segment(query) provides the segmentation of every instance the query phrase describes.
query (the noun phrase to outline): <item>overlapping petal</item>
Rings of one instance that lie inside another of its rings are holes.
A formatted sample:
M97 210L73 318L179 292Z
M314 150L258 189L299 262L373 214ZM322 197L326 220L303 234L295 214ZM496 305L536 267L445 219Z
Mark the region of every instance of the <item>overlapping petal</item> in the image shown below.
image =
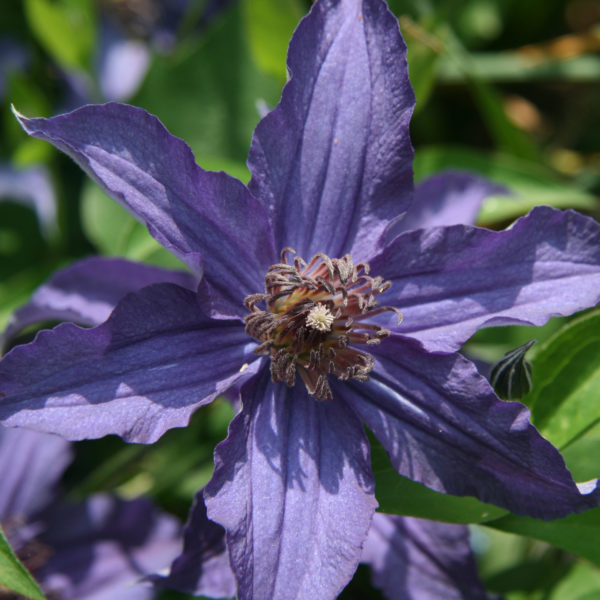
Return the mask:
M26 521L52 502L56 487L64 471L71 460L71 452L68 442L57 436L41 434L23 429L13 429L0 427L0 476L2 482L0 496L0 523L17 518L21 522Z
M460 355L436 355L425 352L415 340L392 335L377 352L376 365L369 382L347 384L343 387L336 382L333 396L346 394L346 399L387 450L393 465L399 473L439 491L459 495L472 495L483 501L499 505L517 513L544 519L558 518L574 512L580 512L600 504L600 489L595 485L586 486L587 493L580 492L567 469L559 452L539 434L530 422L528 409L522 403L501 401L495 395L489 384L472 363Z
M261 289L266 268L275 261L272 234L265 209L239 181L223 173L207 172L197 166L190 148L180 139L171 135L156 117L139 108L113 103L103 105L89 105L67 114L48 119L17 117L28 134L50 142L73 158L105 191L147 225L152 235L206 280L214 292L212 297L218 310L223 314L234 316L242 314L244 297Z
M172 588L198 596L205 596L213 598L233 598L236 593L236 581L230 566L228 551L225 540L225 531L221 526L208 519L202 489L196 496L190 512L189 519L184 530L184 546L181 555L174 561L168 576L153 576L153 582L159 587Z
M231 422L228 439L218 446L215 453L216 468L213 478L204 492L209 517L225 527L232 566L238 581L239 599L262 598L293 600L335 597L351 578L359 561L362 546L376 505L366 437L358 418L341 402L317 403L298 386L291 389L271 382L267 371L246 384L242 391L243 411Z
M412 151L407 128L414 104L414 96L408 80L404 43L400 35L397 21L384 4L376 0L316 2L311 12L300 24L290 43L288 65L292 78L283 91L281 102L258 126L254 135L248 161L253 177L249 189L267 205L272 217L277 248L290 246L307 258L318 251L337 257L353 249L354 259L361 260L388 223L406 210L412 191Z
M104 324L87 330L68 323L60 325L53 330L40 332L31 344L16 347L5 356L0 366L0 419L3 424L59 433L70 439L94 438L116 433L129 441L148 443L154 441L167 429L186 425L190 415L197 407L207 403L237 380L252 373L254 369L243 367L257 358L252 354L253 346L239 321L215 321L203 314L193 292L173 284L166 283L153 285L125 296Z
M538 207L507 230L499 232L458 225L452 227L413 231L399 236L377 257L371 261L371 271L392 282L392 288L381 299L382 303L398 307L405 317L397 331L420 340L429 351L451 352L457 350L479 328L496 325L513 324L543 325L551 316L565 316L595 305L600 299L600 223L573 211L561 211L546 207Z
M136 585L142 576L166 566L181 548L180 527L176 519L158 512L146 499L125 501L106 495L94 495L82 504L72 505L59 500L57 485L71 458L70 444L59 437L26 430L0 427L0 471L2 478L0 489L0 519L17 554L33 572L48 598L60 597L65 600L147 600L154 596L153 590L146 586Z
M488 597L478 576L476 563L469 544L469 533L466 526L437 522L421 519L376 513L364 547L361 561L371 566L373 584L382 590L387 600L486 600Z
M413 201L405 215L386 231L386 239L390 240L398 234L415 229L428 228L458 224L474 224L482 204L486 197L495 194L509 194L507 189L484 178L470 173L458 171L446 171L430 177L419 183L415 188Z
M48 518L47 528L39 540L53 550L50 559L37 574L46 592L65 600L148 600L155 595L149 583L141 584L141 579L146 575L166 567L181 548L180 535L180 526L176 519L161 513L145 498L127 501L102 494L96 494L80 505L61 504L54 507Z
M36 290L29 301L13 314L4 333L0 337L0 349L3 342L11 338L26 326L47 320L70 321L83 325L96 326L106 320L120 299L128 293L154 283L169 282L195 291L199 280L188 272L169 270L117 258L91 257L74 263L58 271L45 283Z

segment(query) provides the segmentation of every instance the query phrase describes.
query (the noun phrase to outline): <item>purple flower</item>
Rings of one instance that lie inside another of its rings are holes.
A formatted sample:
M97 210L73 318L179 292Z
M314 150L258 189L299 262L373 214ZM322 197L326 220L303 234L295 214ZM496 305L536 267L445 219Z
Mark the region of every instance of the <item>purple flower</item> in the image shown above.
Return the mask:
M375 513L371 527L364 546L361 562L371 565L373 584L380 589L388 600L434 600L442 598L446 600L486 600L488 597L478 576L476 563L470 547L468 530L466 526L380 513Z
M0 428L0 472L3 478L0 493L0 522L13 548L36 578L49 598L60 600L145 600L154 596L152 587L139 583L143 576L168 565L180 548L180 526L174 518L161 514L145 499L125 501L106 494L95 494L80 504L67 503L58 493L57 485L71 458L70 444L58 437L30 431Z
M206 172L196 165L190 149L144 110L122 105L89 106L51 119L18 117L28 133L51 142L75 159L102 188L145 223L153 236L175 254L202 280L197 290L172 282L132 288L102 325L86 330L69 323L39 333L33 343L15 348L0 362L0 419L3 424L55 432L74 440L115 433L130 441L151 443L169 428L186 426L191 413L224 392L242 403L215 455L215 474L204 492L209 518L223 526L240 598L333 598L353 576L377 505L364 424L378 437L398 472L441 492L473 496L519 513L549 520L599 505L597 481L577 487L558 452L532 427L526 406L500 400L472 363L457 352L479 327L513 323L541 325L554 315L569 315L600 300L600 224L575 212L539 207L504 231L491 231L468 225L423 228L435 212L435 222L459 223L469 204L472 213L490 186L462 175L446 174L413 189L408 126L415 99L408 80L404 46L396 21L381 0L319 0L295 32L287 57L292 76L277 107L258 124L247 161L253 177L248 187L224 173Z

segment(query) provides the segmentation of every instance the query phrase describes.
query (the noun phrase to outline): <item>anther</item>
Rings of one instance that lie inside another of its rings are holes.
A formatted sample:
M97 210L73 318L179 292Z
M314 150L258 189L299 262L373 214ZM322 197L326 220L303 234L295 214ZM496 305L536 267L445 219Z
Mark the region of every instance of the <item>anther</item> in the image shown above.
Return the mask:
M374 363L371 356L353 347L357 344L371 346L379 343L391 332L375 324L362 321L386 311L395 311L402 318L398 310L389 306L378 307L376 297L391 286L379 277L369 278L369 266L365 263L354 264L350 255L339 258L330 258L319 252L307 263L290 248L284 248L281 254L281 262L270 267L265 278L266 294L252 294L244 302L250 313L245 320L247 333L261 342L254 352L271 356L271 375L275 382L282 381L291 386L295 384L296 374L300 375L309 393L319 400L330 400L332 395L328 380L329 373L341 379L351 379L366 381ZM262 301L265 305L264 311L257 306Z

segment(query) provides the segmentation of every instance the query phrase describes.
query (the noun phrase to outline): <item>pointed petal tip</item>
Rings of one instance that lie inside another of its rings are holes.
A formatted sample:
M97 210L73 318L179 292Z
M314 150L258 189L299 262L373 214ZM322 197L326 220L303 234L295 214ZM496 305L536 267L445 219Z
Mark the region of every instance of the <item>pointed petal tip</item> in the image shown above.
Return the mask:
M600 490L600 479L593 479L585 482L576 483L577 488L582 495L588 495L592 494L598 490Z
M15 105L11 103L10 106L12 112L23 128L27 131L24 122L28 120L23 114L19 112Z
M369 382L352 386L345 398L386 449L396 470L401 474L440 492L461 496L475 496L481 501L505 508L517 515L528 516L548 521L583 512L600 505L600 490L597 480L576 485L558 450L542 437L531 423L529 409L521 403L500 401L495 395L486 379L479 375L474 365L460 355L435 355L399 336L393 335L386 340L385 348L377 347L376 363ZM423 390L428 388L427 401L423 401ZM552 502L540 502L544 497L552 497Z
M71 112L48 118L33 118L17 117L26 133L50 143L73 159L107 194L124 207L149 229L155 239L173 253L193 271L213 284L213 295L231 310L241 306L244 297L262 287L266 268L274 262L274 248L268 215L259 202L240 181L222 172L218 173L203 170L196 163L191 149L183 140L169 133L159 118L140 108L125 104L113 103L83 106ZM210 264L202 264L202 256L211 256ZM244 232L243 240L238 234Z
M393 283L384 302L401 308L405 318L401 333L421 339L431 352L455 352L479 329L510 324L541 326L554 316L569 316L581 310L595 306L600 300L600 222L571 210L564 211L541 205L517 220L506 230L496 231L459 224L445 227L407 231L395 238L380 255L370 261L372 272Z
M302 255L311 256L320 251L340 257L348 251L366 261L372 253L370 249L387 223L395 218L410 202L412 183L412 149L408 133L408 125L414 102L414 95L409 82L405 58L406 49L396 20L381 0L363 2L317 2L298 26L289 45L287 66L291 76L283 91L280 104L263 119L254 132L248 163L252 176L250 189L267 204L272 213L278 247L293 246ZM299 229L299 220L307 226Z
M238 368L245 362L252 363L246 347L247 336L238 321L214 322L199 310L195 293L172 283L157 283L127 295L120 300L107 321L93 329L83 329L71 323L62 323L52 330L41 330L30 344L15 347L0 361L0 424L29 427L58 434L71 440L92 439L115 433L128 441L153 444L167 429L186 426L192 412L253 372L249 369L242 375ZM203 353L208 363L201 367ZM166 344L163 334L171 337Z

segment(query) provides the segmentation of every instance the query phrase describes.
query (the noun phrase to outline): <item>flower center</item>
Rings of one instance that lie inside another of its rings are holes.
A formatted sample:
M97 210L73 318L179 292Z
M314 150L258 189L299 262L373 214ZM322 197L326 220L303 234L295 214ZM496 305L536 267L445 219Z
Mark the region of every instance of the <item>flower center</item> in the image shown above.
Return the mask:
M396 311L400 323L401 313L393 307L378 306L375 297L390 287L391 282L385 282L379 277L368 277L369 267L364 263L354 265L350 254L338 259L329 257L321 253L317 254L307 263L300 257L294 255L292 263L288 262L287 255L296 253L286 247L281 253L281 262L270 267L265 278L265 294L252 294L245 299L245 305L250 312L245 318L246 332L262 343L254 350L258 354L269 355L271 359L271 374L274 382L282 381L290 386L294 385L297 373L301 376L309 393L320 400L330 400L332 396L327 376L332 373L342 380L352 379L366 381L375 361L370 355L350 345L376 345L391 332L377 325L363 322L368 318L386 311ZM260 309L256 304L265 303L265 310Z

